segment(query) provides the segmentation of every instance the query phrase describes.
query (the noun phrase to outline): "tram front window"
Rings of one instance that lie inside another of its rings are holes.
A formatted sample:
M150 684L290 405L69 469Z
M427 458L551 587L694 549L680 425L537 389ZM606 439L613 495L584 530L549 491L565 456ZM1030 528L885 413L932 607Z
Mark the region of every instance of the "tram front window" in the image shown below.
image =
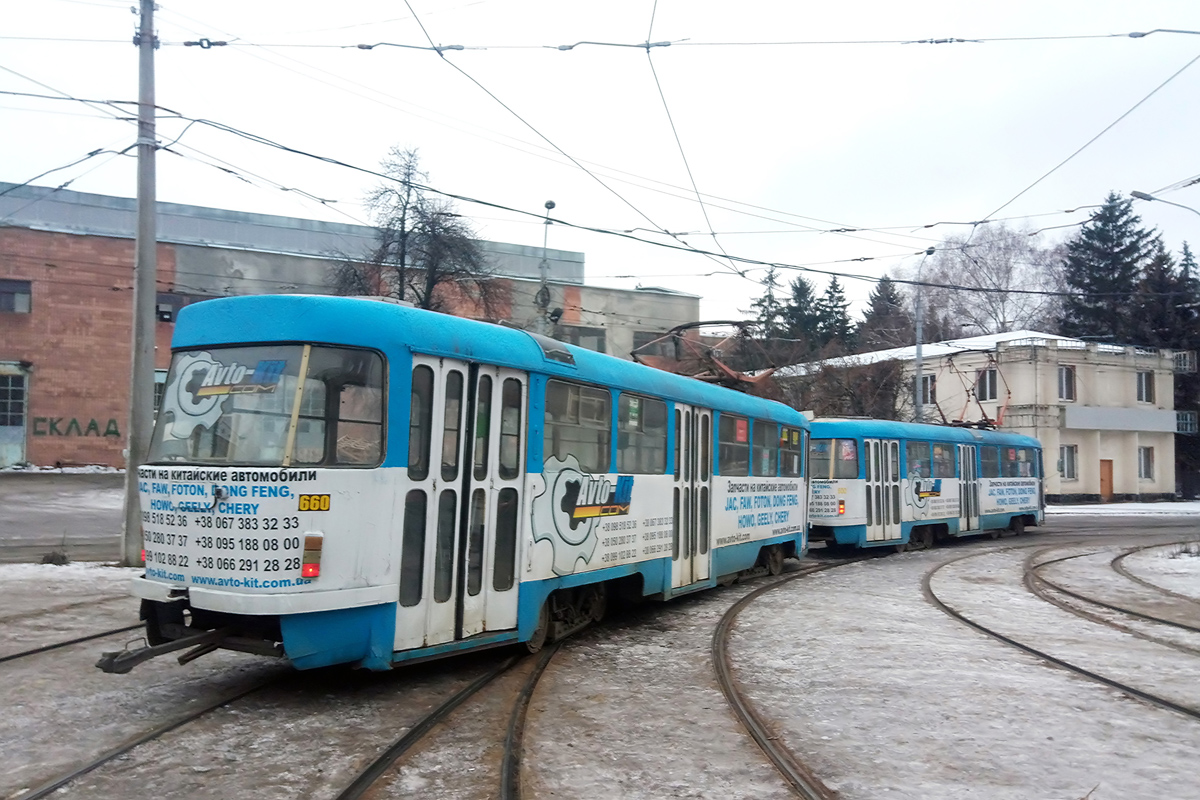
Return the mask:
M181 351L174 353L147 462L279 466L377 466L383 452L383 364L381 356L371 351L303 345L268 345Z

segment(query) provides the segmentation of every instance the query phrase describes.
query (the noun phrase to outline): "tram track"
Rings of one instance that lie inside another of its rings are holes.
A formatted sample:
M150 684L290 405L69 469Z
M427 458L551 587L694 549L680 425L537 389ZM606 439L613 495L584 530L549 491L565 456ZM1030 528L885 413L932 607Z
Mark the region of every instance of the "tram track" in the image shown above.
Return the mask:
M1115 557L1110 563L1111 568L1126 578L1140 585L1170 597L1196 605L1200 605L1200 601L1196 598L1167 588L1151 582L1132 573L1124 564L1125 559L1142 551L1168 545L1153 544L1133 548ZM1195 543L1196 539L1190 539L1176 544L1186 543L1190 544Z
M4 663L74 645L142 628L141 622L126 626L86 635L1 656L0 663Z
M952 565L966 560L997 552L992 550L985 554L971 553L948 560L926 572L922 579L922 591L927 601L947 615L975 630L1014 648L1061 668L1159 707L1167 709L1200 721L1200 708L1184 704L1099 673L1021 641L977 620L972 619L940 598L932 586L933 576ZM1040 545L1026 545L1002 549L1017 550ZM1078 542L1075 544L1092 544L1095 542Z
M835 794L788 749L746 697L735 675L729 651L729 642L737 616L746 607L762 595L799 578L874 557L869 555L805 568L753 590L741 598L726 611L715 629L712 641L712 656L718 684L728 703L740 722L796 795L807 800L833 800Z

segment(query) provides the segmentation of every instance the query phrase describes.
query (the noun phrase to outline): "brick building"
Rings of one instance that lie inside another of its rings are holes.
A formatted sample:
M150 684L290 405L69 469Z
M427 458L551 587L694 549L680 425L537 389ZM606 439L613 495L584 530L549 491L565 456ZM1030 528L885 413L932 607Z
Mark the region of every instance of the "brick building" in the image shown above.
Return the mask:
M0 183L0 468L16 464L95 464L122 466L128 411L136 202L130 199ZM155 366L164 371L168 365L174 316L182 306L214 297L245 294L327 292L330 265L370 250L374 242L374 228L163 203L158 204L158 283ZM698 319L699 297L660 289L626 290L585 286L583 253L481 241L503 302L492 311L498 319L526 328L540 314L535 302L542 259L548 261L552 336L620 357L671 327ZM472 317L472 308L462 307L457 312Z

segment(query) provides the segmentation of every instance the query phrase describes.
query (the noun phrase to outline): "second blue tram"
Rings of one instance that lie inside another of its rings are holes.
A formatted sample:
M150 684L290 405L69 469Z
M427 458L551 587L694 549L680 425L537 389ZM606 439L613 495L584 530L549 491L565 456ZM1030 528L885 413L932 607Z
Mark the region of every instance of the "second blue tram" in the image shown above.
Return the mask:
M666 598L704 588L756 565L775 571L805 548L807 494L802 477L808 421L789 407L515 330L374 300L307 296L260 296L207 301L183 309L175 327L172 358L147 464L139 470L147 571L134 582L152 648L110 659L101 667L118 672L161 651L195 645L197 654L215 647L284 656L300 669L344 663L374 669L475 648L522 642L532 649L601 616L613 593Z
M989 532L996 535L1005 530L1020 533L1026 528L1043 524L1044 494L1041 444L1033 437L991 430L867 419L817 419L812 422L809 451L809 539L835 546L915 548L929 547L940 539Z

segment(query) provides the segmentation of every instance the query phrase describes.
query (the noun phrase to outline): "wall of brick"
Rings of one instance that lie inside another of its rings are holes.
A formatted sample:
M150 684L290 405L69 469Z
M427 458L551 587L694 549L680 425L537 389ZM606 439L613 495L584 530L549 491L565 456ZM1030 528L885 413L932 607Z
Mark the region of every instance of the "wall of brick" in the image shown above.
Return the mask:
M101 464L122 467L128 411L133 290L134 244L133 240L8 228L0 229L0 277L31 281L31 312L27 314L0 313L0 361L29 362L26 459L35 465L74 464ZM159 290L171 289L174 279L174 247L161 244L158 249ZM156 323L157 366L167 367L172 324Z

